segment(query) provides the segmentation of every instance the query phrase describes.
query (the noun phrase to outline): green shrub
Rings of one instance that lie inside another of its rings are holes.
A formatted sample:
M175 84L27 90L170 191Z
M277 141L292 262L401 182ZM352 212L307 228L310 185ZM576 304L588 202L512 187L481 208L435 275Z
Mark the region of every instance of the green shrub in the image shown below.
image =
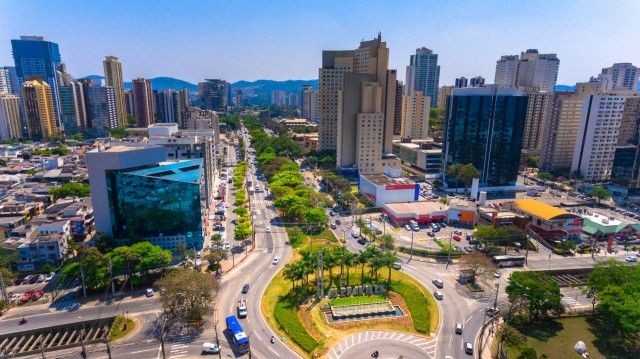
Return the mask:
M277 302L274 314L276 319L282 330L307 352L311 352L321 344L309 334L302 323L294 306L284 298L282 298Z
M403 297L411 315L414 324L414 328L417 332L426 334L429 333L430 315L428 308L428 301L418 288L409 283L398 282L394 281L391 285L391 290L397 293Z

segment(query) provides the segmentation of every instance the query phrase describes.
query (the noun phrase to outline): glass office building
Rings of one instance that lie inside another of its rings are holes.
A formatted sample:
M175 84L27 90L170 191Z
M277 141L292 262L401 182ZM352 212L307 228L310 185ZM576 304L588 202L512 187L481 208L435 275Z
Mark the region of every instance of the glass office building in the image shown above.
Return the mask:
M516 182L520 160L527 105L527 98L520 89L491 87L454 89L447 107L447 120L445 138L445 168L454 164L473 164L480 173L480 186L513 186ZM446 181L449 187L456 186L455 178L446 177Z
M175 249L176 238L180 241L184 240L188 248L202 249L203 243L203 203L206 199L201 190L201 175L203 170L203 159L196 159L121 170L106 170L106 180L111 220L114 238L156 238L150 242L168 249Z

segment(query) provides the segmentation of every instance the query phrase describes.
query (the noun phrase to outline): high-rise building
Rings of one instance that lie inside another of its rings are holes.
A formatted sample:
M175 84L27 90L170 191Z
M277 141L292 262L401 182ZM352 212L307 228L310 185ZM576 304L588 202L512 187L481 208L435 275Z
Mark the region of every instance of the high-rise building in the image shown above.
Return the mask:
M293 107L299 109L301 109L301 97L299 92L290 92L285 95L284 100L284 105L286 106Z
M394 117L395 113L396 70L388 70L389 50L379 36L375 39L361 42L359 48L353 51L323 51L323 67L320 71L320 86L325 98L320 107L333 105L328 92L336 91L337 98L335 103L337 114L336 144L337 156L337 167L344 172L365 174L382 173L386 167L399 167L399 162L396 156L392 154ZM346 70L339 74L342 84L334 86L327 84L326 80L329 73L335 73L336 62L341 70ZM324 132L329 123L322 123L326 118L321 117L321 127Z
M477 76L470 79L469 84L472 87L479 87L484 86L485 82L485 78L481 76Z
M618 145L621 146L632 144L636 145L640 144L638 128L640 125L640 97L628 97L625 101L618 138Z
M185 96L183 92L178 92L171 89L167 89L159 91L153 91L156 99L156 114L158 122L167 123L182 123L182 113L185 109L184 102L184 98L181 99L181 96Z
M235 90L234 101L234 106L242 106L244 103L244 97L242 89L237 89Z
M198 87L200 99L200 104L202 109L218 111L219 112L226 112L228 105L229 89L230 87L227 81L219 79L205 79L205 81L198 84Z
M136 119L136 127L146 127L155 122L154 113L155 113L154 104L154 98L150 80L143 78L137 78L132 81L133 84L132 93L134 109L134 115Z
M522 149L530 154L537 153L540 148L542 136L547 109L551 96L549 93L542 91L530 91L525 94L528 98L526 118L522 144Z
M416 91L403 96L402 107L402 118L401 135L402 139L409 139L426 140L428 136L430 104L430 100L428 96L424 96L421 91Z
M62 63L58 45L57 43L47 41L43 36L21 36L20 39L11 40L13 54L18 84L21 89L23 83L34 78L40 78L48 84L51 94L53 110L53 117L55 122L59 123L60 118L58 113L59 103L58 87L59 81L57 77L60 64Z
M559 60L556 54L541 54L535 49L529 49L525 52L521 52L521 56L515 55L502 56L496 63L495 85L509 87L517 87L536 88L542 91L552 92L556 83L559 64Z
M602 85L597 82L576 83L576 92L558 92L554 93L548 106L541 142L539 166L544 170L555 170L558 172L564 172L566 176L570 176L570 170L573 157L583 103L585 97L600 90Z
M19 96L20 96L21 90L19 84L15 67L11 66L0 67L0 94L5 93L13 94Z
M402 81L396 80L396 88L394 110L393 129L393 133L394 137L401 135L402 123L402 115L403 107L402 109L403 101L404 86Z
M318 94L311 85L303 85L301 92L301 97L302 117L309 120L310 122L317 123L319 119L318 108Z
M22 86L23 90L23 98L27 120L27 133L29 138L35 141L40 140L47 139L54 135L59 134L59 129L56 122L51 88L46 82L39 78L31 80L24 81Z
M125 91L125 103L127 111L127 115L130 115L135 116L134 111L135 107L133 101L133 94L132 90L129 90Z
M89 122L87 131L91 137L102 137L107 136L109 130L118 127L118 121L115 94L114 88L110 86L90 86L85 89L85 92L88 105Z
M70 135L81 132L82 130L76 115L76 108L75 87L70 84L68 85L63 85L59 86L60 105L61 125L62 132L66 135Z
M602 75L606 75L610 77L611 83L610 89L615 90L637 90L638 82L640 75L640 69L630 63L615 63L610 67L602 69Z
M58 66L57 73L58 86L67 86L71 84L76 79L68 72L67 71L66 64L62 63Z
M510 88L501 88L494 86L483 87L454 89L450 98L447 115L444 156L445 168L455 164L472 164L480 173L480 185L485 186L510 186L515 185L518 173L527 105L527 98L521 90ZM446 178L449 187L456 186L455 178Z
M339 94L343 87L343 77L345 73L352 72L356 72L355 63L355 50L333 51L324 50L322 53L322 68L319 69L319 84L318 97L319 111L318 134L318 146L320 150L336 150L337 146L339 101L338 100Z
M77 126L79 131L84 132L88 129L88 117L89 116L87 107L88 105L87 99L85 97L85 86L86 82L80 81L76 81L71 84L73 89L72 94L73 94L74 110L76 121Z
M116 99L116 105L118 124L120 126L126 126L127 122L127 115L124 91L124 85L122 71L122 66L117 57L113 56L107 56L103 62L105 82L107 86L113 87Z
M416 50L415 54L410 56L410 64L406 70L406 88L409 93L415 91L420 91L431 99L431 107L437 107L439 83L440 67L438 64L438 55L434 54L432 50L423 47Z
M599 92L588 96L584 99L571 167L571 172L588 181L605 181L610 179L615 154L618 143L618 136L626 99L633 96L638 96L637 92L630 90L618 90L614 91Z
M10 93L0 93L0 140L4 141L10 139L20 139L22 136L22 131L20 119L19 102L19 97Z
M458 88L463 88L468 87L468 80L466 77L462 76L463 77L456 78L455 81L455 87Z
M438 93L438 99L437 108L441 110L446 110L447 106L447 100L451 93L454 86L441 86Z
M275 91L271 91L271 104L278 106L284 106L285 104L285 98L286 94L285 91L279 90Z

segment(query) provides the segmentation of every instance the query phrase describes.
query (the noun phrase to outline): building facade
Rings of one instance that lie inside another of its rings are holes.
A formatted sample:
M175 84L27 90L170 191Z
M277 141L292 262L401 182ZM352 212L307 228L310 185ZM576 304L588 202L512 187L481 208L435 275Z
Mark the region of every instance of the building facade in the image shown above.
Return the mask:
M11 66L2 66L0 69L0 94L5 93L11 94L15 95L20 96L21 90L18 80L17 73L15 67Z
M517 178L527 105L527 98L521 90L490 86L485 87L454 89L449 104L445 134L444 162L446 168L451 165L458 164L472 164L480 173L480 184L484 186L514 186ZM455 179L445 178L450 187L456 183Z
M227 81L219 79L207 79L203 82L199 82L198 86L200 101L200 105L202 109L223 112L227 112L229 92L229 85Z
M628 97L625 101L618 138L618 145L639 144L638 133L638 127L640 124L640 97Z
M468 87L468 83L469 83L468 79L465 77L463 76L455 79L455 85L453 85L457 88L461 88Z
M136 119L136 127L146 127L155 122L154 114L155 114L153 93L150 80L143 78L138 78L133 80L132 96L133 102L134 115Z
M88 121L87 132L90 137L103 137L107 136L110 130L118 127L118 122L116 100L114 88L110 86L89 86L85 90L88 107Z
M455 86L441 86L439 90L438 97L438 101L437 108L444 111L447 107L447 102L448 98L451 94L451 92L454 87Z
M556 54L541 54L535 49L529 49L525 52L521 52L520 56L516 55L503 56L496 62L495 85L507 87L518 87L535 88L542 91L550 92L554 91L559 65L559 60Z
M113 56L107 56L103 62L105 82L107 86L113 87L116 104L117 120L118 126L126 126L128 122L124 91L124 84L122 72L122 66L117 57Z
M472 78L469 80L469 85L472 87L479 87L484 86L485 82L485 78L481 76L477 76Z
M311 85L303 85L301 92L302 117L312 122L312 123L316 123L319 121L318 102L318 94Z
M548 107L550 100L552 94L542 91L527 92L528 101L527 104L527 110L525 122L525 126L523 138L522 149L530 154L537 154L540 148L541 144L542 135Z
M603 68L601 74L604 75L609 76L611 83L610 89L614 90L637 90L638 82L640 78L640 69L630 63L614 63L611 67Z
M23 98L27 122L27 134L30 139L36 141L45 140L54 135L59 134L59 129L56 122L53 96L51 88L46 82L41 79L35 79L23 82Z
M19 97L9 93L0 94L0 140L3 141L11 139L20 139L22 136L22 129L20 120Z
M401 111L402 115L401 130L401 137L404 139L427 139L429 126L430 100L428 96L424 96L421 91L416 91L403 96L402 106Z
M616 91L604 92L589 95L584 99L580 119L571 167L571 172L588 181L605 181L610 178L612 169L625 102L628 97L639 95L635 91L627 90L620 90Z
M416 50L415 54L410 56L410 64L406 70L406 86L408 93L415 91L421 91L424 95L429 97L431 101L430 106L437 107L439 83L440 67L438 64L438 55L431 50L423 47Z

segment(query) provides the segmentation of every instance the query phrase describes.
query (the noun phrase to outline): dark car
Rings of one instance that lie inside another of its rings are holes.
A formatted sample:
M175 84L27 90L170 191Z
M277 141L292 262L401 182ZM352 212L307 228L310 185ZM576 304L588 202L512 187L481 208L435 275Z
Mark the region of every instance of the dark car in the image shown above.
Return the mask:
M247 283L245 283L242 288L242 293L244 294L248 293L249 289L249 284Z
M341 222L339 219L335 221L336 226L337 225L340 225L341 223Z
M357 241L359 244L364 245L368 242L363 238L359 238Z

